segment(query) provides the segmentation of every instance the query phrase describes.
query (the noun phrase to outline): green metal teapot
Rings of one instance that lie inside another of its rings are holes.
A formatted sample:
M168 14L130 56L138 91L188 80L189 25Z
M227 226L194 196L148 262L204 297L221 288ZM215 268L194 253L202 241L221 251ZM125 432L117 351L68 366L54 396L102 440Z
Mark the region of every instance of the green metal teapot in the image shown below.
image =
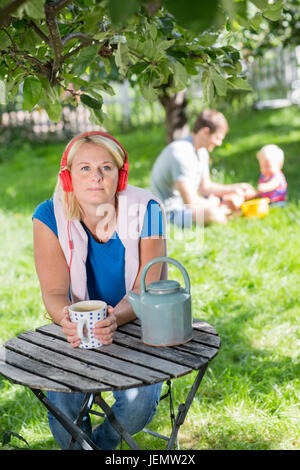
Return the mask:
M146 344L154 346L169 346L182 344L192 339L191 295L190 292L190 280L187 272L180 262L174 259L167 257L160 257L152 260L146 264L142 272L141 279L141 291L140 296L132 291L128 292L128 299L131 304L136 315L141 320L142 330L142 341ZM146 290L145 281L146 275L150 267L154 264L164 262L170 263L178 267L182 274L185 282L185 288L181 287L179 282L172 280L163 280L150 283Z

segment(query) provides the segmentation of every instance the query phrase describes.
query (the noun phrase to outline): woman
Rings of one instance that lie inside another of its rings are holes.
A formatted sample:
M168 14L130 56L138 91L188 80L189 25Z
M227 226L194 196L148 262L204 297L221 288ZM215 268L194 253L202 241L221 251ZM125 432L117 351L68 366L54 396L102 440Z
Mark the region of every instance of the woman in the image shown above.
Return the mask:
M131 306L126 297L129 289L139 293L141 273L146 263L152 259L166 254L163 213L160 204L149 191L127 185L128 169L127 155L123 147L110 135L100 132L90 132L76 137L67 146L62 159L60 172L53 199L45 201L36 208L33 217L35 263L45 307L55 323L59 324L72 347L79 347L80 341L77 335L77 324L70 322L67 306L78 300L93 299L104 300L108 305L107 318L95 324L94 335L105 345L111 343L117 327L136 318ZM114 392L115 402L112 408L117 418L130 434L140 431L154 416L159 399L162 383L149 386ZM92 432L88 413L82 421L82 429L90 435L100 449L115 449L121 439L107 419ZM76 419L83 400L83 393L70 394L50 391L46 395L59 408L72 419ZM51 430L61 449L69 448L70 436L49 412L48 417ZM166 265L156 264L147 272L147 283L166 277Z

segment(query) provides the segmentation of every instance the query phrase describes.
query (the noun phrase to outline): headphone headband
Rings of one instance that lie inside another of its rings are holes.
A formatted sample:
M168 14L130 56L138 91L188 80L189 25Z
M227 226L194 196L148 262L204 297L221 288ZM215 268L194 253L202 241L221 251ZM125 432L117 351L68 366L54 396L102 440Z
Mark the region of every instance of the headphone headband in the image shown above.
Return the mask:
M104 132L98 131L91 131L89 132L83 133L73 138L69 143L66 149L63 154L63 156L61 162L61 168L62 170L66 168L67 166L67 158L70 150L74 143L81 138L85 137L89 137L93 135L99 135L108 138L112 140L121 148L125 155L123 167L124 165L124 168L126 163L127 165L127 171L128 169L128 160L127 153L124 148L120 143L119 141L109 134Z
M127 153L119 141L109 134L101 131L91 131L89 132L83 133L77 136L70 141L66 149L63 154L60 166L60 177L64 191L72 192L73 190L70 173L67 167L67 160L69 152L74 143L81 138L85 137L89 137L93 135L99 135L110 139L116 143L121 149L124 153L124 161L123 165L119 170L119 179L117 191L119 192L125 189L127 185L129 165Z

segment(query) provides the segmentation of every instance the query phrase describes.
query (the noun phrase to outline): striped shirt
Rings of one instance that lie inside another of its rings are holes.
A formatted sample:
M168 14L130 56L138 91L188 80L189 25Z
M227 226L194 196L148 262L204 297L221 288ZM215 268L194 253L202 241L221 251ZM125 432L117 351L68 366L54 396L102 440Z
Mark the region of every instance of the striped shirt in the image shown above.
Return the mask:
M278 201L282 201L286 199L287 195L287 182L285 177L282 171L281 171L275 176L280 179L279 180L279 184L277 188L269 192L267 192L260 194L260 197L265 197L270 199L270 203ZM265 176L261 174L259 180L259 184L263 183L267 183L271 181L274 177L274 175L269 176Z

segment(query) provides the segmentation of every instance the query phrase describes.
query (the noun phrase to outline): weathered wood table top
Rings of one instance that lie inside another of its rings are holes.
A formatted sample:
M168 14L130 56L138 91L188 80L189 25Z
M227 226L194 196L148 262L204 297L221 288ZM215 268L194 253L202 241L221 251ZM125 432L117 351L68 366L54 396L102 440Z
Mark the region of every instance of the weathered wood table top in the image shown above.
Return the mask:
M136 320L119 328L115 334L113 344L90 350L74 348L67 342L60 326L53 324L48 324L40 327L35 330L22 333L15 338L9 339L0 350L0 374L15 383L27 386L34 389L51 390L66 392L74 392L95 393L110 390L124 389L156 383L185 375L202 367L217 355L220 344L220 339L215 329L207 323L197 320L193 321L193 339L187 343L179 346L165 347L154 347L142 343L140 321Z

